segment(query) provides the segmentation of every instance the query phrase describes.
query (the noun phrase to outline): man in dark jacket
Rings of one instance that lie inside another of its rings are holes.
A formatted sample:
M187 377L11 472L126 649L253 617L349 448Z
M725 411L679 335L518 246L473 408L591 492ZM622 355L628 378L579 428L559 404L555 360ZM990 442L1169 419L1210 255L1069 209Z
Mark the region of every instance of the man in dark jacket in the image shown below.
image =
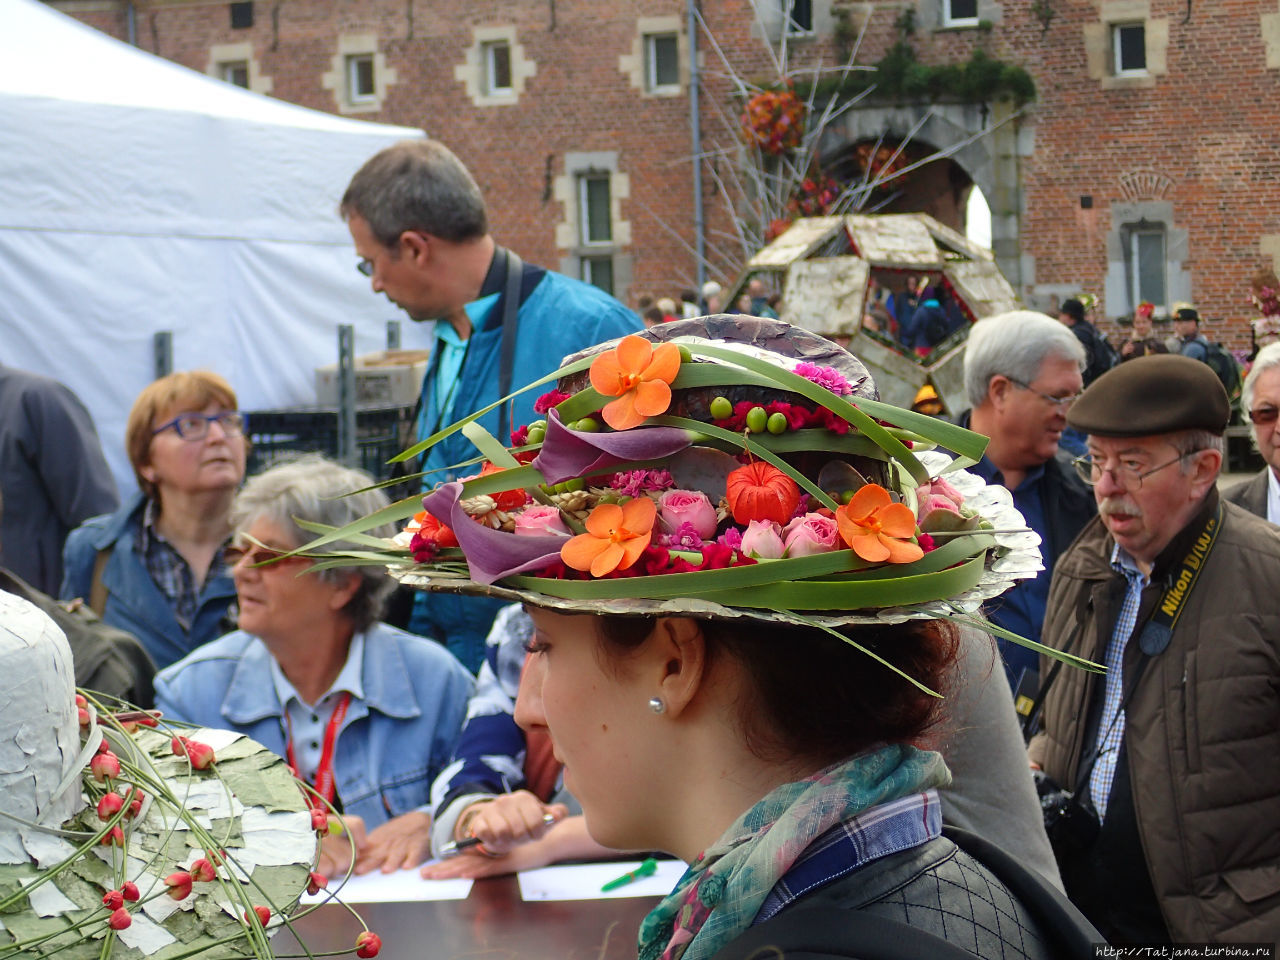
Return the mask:
M1030 743L1030 761L1075 796L1058 828L1051 831L1069 895L1111 942L1274 941L1280 922L1280 771L1267 757L1280 757L1280 607L1274 598L1280 578L1280 530L1220 498L1214 486L1222 463L1221 437L1230 416L1227 395L1211 368L1186 356L1158 355L1128 361L1099 378L1072 408L1068 420L1088 435L1088 461L1081 461L1082 474L1093 486L1100 513L1059 559L1052 582L1043 641L1107 666L1104 675L1063 668L1044 698L1043 730Z
M1081 390L1084 350L1067 329L1046 315L1028 311L1016 311L978 321L969 336L964 362L966 391L972 408L964 425L991 438L983 459L973 469L990 482L1000 484L1011 490L1015 504L1041 538L1045 569L1034 579L1021 581L997 600L987 612L994 623L1031 640L1039 640L1054 561L1096 512L1091 493L1075 474L1068 456L1058 445L1068 406ZM998 640L1012 688L1034 691L1039 659L1032 651L1011 642Z
M1251 422L1254 442L1266 465L1253 479L1238 484L1223 494L1225 499L1275 524L1280 524L1280 343L1272 343L1262 348L1256 356L1242 389L1242 408Z
M1068 327L1081 343L1085 351L1086 361L1083 375L1086 388L1099 376L1114 365L1115 357L1110 346L1095 326L1086 319L1084 306L1081 300L1073 297L1062 302L1059 308L1059 321Z

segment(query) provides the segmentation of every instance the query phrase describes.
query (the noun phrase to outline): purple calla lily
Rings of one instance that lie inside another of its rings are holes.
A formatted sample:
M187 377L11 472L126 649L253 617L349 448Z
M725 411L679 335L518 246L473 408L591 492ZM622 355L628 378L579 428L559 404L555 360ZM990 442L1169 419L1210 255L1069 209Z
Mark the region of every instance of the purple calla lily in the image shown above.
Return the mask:
M474 521L460 505L463 484L456 481L444 484L423 498L423 506L431 514L444 522L452 529L467 560L471 579L478 583L489 585L509 575L544 569L557 560L566 537L558 535L536 536L521 536L494 529Z
M548 411L546 432L539 455L532 462L550 485L583 476L591 471L629 462L661 460L687 448L692 442L690 432L682 428L653 426L614 432L591 433L571 430L562 423L556 411Z

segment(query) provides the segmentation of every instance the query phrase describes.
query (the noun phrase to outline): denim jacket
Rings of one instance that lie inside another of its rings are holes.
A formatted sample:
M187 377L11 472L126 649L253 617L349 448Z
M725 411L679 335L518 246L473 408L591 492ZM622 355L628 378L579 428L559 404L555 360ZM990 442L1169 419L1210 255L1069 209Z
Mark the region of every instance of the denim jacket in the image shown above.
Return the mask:
M64 547L64 573L59 599L90 598L94 565L100 551L111 551L102 573L102 582L107 592L102 621L131 633L139 639L158 668L166 667L223 633L229 625L223 621L236 592L230 575L213 576L200 591L199 604L190 632L184 631L168 598L152 579L137 543L145 498L140 493L114 513L89 519L69 535Z
M438 644L378 622L364 633L363 699L352 701L338 736L334 765L336 792L344 812L362 817L370 830L393 817L427 806L429 785L451 758L474 682L463 666ZM262 640L238 630L204 646L155 677L156 705L168 718L241 732L282 756L286 753L284 714L270 669L271 655Z

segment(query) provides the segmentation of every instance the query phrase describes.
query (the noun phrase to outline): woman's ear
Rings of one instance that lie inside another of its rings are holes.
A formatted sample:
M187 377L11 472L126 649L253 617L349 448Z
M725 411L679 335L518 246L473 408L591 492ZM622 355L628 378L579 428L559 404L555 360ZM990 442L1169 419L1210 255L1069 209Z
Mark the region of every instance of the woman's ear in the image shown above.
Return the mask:
M328 603L330 609L336 612L344 609L359 590L361 583L361 575L354 572L349 574L344 581L334 584L334 589L330 595Z
M658 620L654 630L654 651L658 677L658 687L655 693L663 702L665 715L676 717L691 703L701 688L707 674L707 657L706 640L698 621L687 617L663 617Z

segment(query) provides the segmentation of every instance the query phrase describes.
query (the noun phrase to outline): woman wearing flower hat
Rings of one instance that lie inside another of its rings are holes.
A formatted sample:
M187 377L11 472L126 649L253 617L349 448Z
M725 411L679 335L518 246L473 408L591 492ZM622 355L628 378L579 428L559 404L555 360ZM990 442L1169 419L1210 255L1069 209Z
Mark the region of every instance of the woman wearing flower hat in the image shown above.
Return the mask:
M667 850L689 863L689 871L640 928L640 957L667 960L746 955L767 944L786 954L861 956L870 941L897 945L904 956L1052 957L1078 955L1098 935L1058 893L989 842L942 836L937 789L950 780L945 762L930 746L944 736L959 623L976 623L978 605L1038 567L1036 544L1004 491L951 466L950 457L924 451L933 441L974 460L984 444L971 433L877 402L865 367L831 343L777 321L734 316L677 322L565 361L545 422L517 432L513 451L470 425L460 425L492 465L470 481L445 484L427 496L411 549L418 564L403 579L424 589L476 591L523 600L536 626L515 715L525 730L548 733L593 838L606 847Z

